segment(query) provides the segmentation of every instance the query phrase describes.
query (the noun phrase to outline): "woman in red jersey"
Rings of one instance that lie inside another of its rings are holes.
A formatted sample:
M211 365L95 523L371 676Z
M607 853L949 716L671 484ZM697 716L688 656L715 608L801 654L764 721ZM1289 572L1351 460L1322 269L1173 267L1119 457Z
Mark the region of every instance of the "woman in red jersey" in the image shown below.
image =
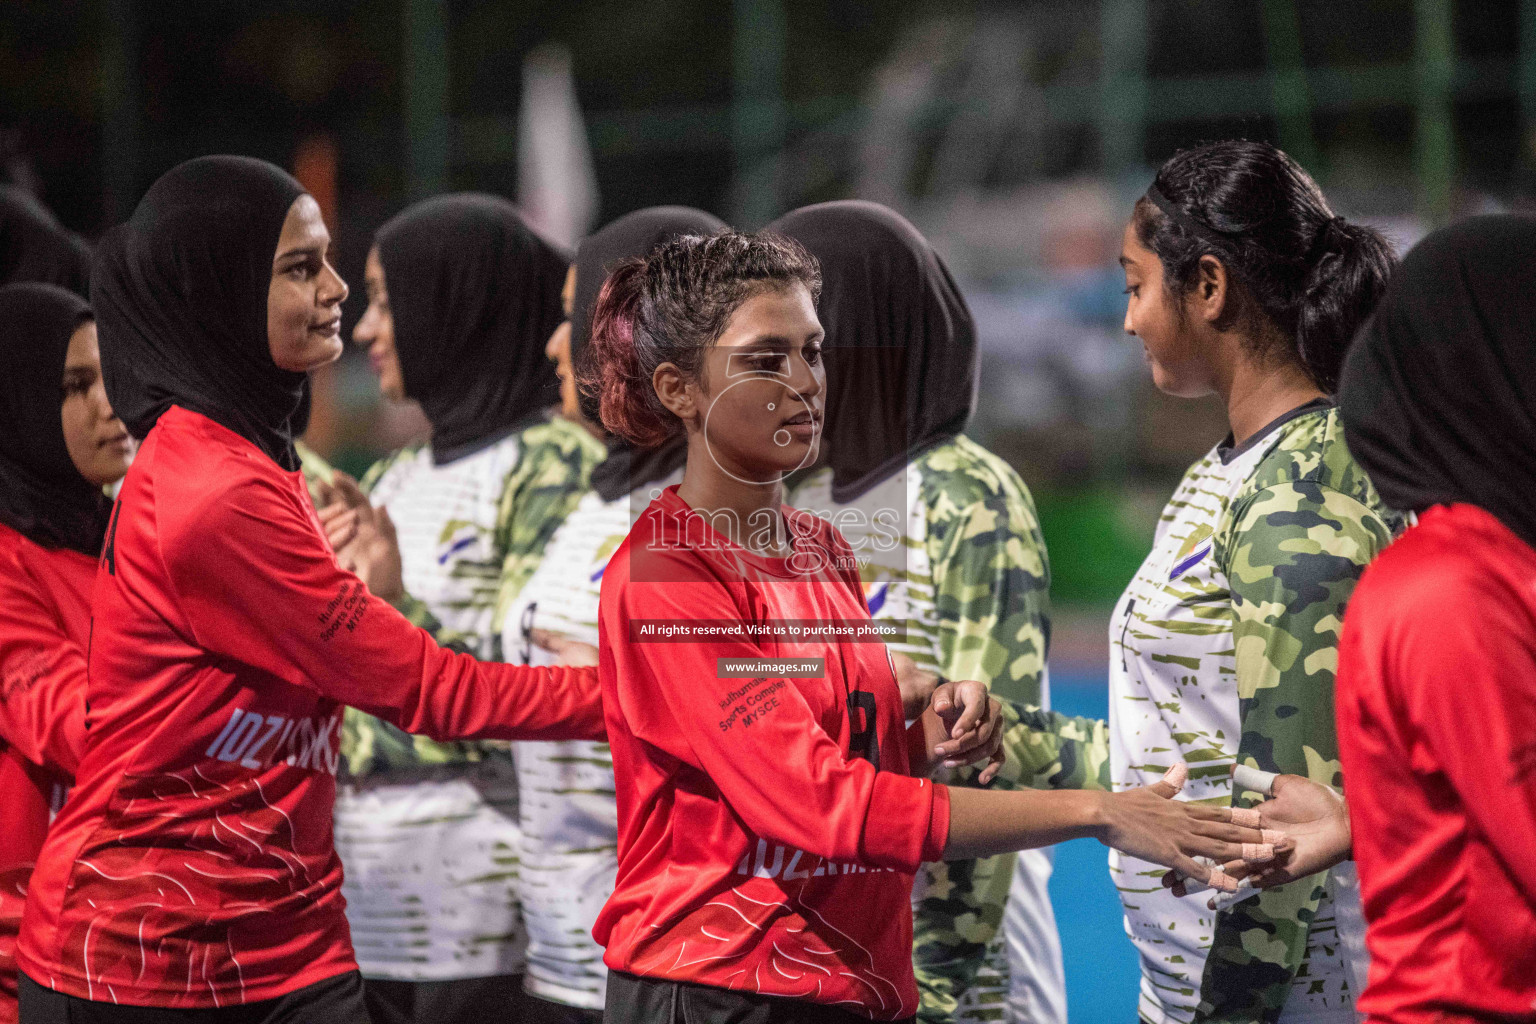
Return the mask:
M54 823L34 873L18 945L22 1021L367 1021L343 911L331 822L341 705L349 702L411 731L439 737L592 738L603 734L595 672L485 664L441 649L335 564L298 471L291 430L308 397L306 371L337 357L344 285L327 262L328 236L316 204L290 176L263 161L211 156L184 163L155 182L129 221L102 240L93 277L107 394L130 432L145 439L113 510L93 591L85 747L70 798Z
M1354 345L1341 380L1339 404L1349 448L1386 500L1417 520L1367 568L1350 601L1340 644L1336 704L1348 810L1331 792L1295 776L1250 780L1251 788L1273 787L1274 798L1258 808L1265 824L1292 832L1295 847L1253 877L1259 887L1277 885L1355 856L1364 899L1371 974L1358 1008L1379 1024L1415 1024L1529 1020L1536 1011L1536 503L1536 333L1529 306L1536 289L1536 220L1502 216L1472 219L1430 235L1405 258L1372 321Z
M608 428L643 446L683 433L689 449L683 482L658 493L607 565L600 606L600 672L618 796L619 860L616 889L594 927L610 971L606 1019L629 1022L905 1020L915 1012L910 901L913 874L922 860L977 857L1086 835L1198 873L1192 855L1239 854L1262 834L1230 824L1231 810L1173 802L1174 784L1120 793L951 791L922 777L940 762L973 755L931 710L908 730L891 665L869 619L852 553L830 522L783 506L781 476L814 460L822 416L821 328L814 308L820 280L815 261L795 243L770 236L723 234L674 240L614 269L598 300L586 373Z
M30 874L48 828L51 808L73 776L82 743L90 590L110 507L102 487L120 480L128 467L132 440L107 403L100 379L95 327L88 305L75 294L48 284L18 284L0 288L0 322L8 326L0 351L0 1024L14 1024L17 1018L15 944Z

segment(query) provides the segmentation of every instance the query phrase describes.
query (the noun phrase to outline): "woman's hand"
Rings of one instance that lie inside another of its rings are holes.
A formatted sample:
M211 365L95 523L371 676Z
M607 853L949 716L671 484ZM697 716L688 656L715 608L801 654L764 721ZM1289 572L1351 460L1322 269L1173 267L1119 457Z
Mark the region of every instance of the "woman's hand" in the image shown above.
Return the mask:
M939 682L939 677L932 673L921 670L911 658L890 650L890 657L903 703L904 720L911 721L919 718L930 704L933 693Z
M330 481L317 481L316 490L322 502L316 512L333 550L339 555L358 535L363 516L371 513L371 505L354 479L344 472L335 470Z
M1273 797L1254 808L1237 808L1232 813L1235 821L1284 831L1294 843L1292 849L1277 850L1273 859L1265 861L1234 859L1212 872L1212 886L1227 893L1269 888L1328 869L1350 858L1353 846L1346 802L1333 789L1297 775L1275 775L1238 765L1233 772L1235 785ZM1164 879L1164 885L1172 888L1176 896L1199 890L1171 872ZM1222 903L1231 904L1219 894L1207 902L1210 909L1219 909Z
M337 470L332 483L319 485L326 504L317 513L341 567L359 576L372 593L386 601L396 601L404 592L401 561L396 530L385 507L371 505L353 478Z
M918 724L924 731L926 749L929 753L926 775L941 767L954 768L984 760L990 762L977 778L983 786L993 779L1004 763L1001 705L980 681L944 682L935 688L929 703Z
M1177 873L1206 883L1215 869L1194 859L1203 857L1217 863L1242 860L1267 861L1293 849L1293 841L1283 833L1234 822L1235 809L1173 800L1187 779L1187 767L1181 763L1170 769L1162 781L1148 787L1103 795L1102 823L1096 833L1101 842L1140 859L1172 867Z
M599 663L599 649L592 645L579 641L557 632L541 628L534 628L529 633L529 640L536 646L556 656L558 665L573 667L597 667Z

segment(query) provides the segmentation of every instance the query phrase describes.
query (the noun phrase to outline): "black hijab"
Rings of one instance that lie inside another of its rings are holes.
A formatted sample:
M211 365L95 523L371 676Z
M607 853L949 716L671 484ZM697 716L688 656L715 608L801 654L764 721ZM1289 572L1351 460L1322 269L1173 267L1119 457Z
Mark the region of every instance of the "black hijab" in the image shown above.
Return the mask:
M99 555L110 508L110 500L80 475L69 455L62 427L63 380L69 341L77 327L93 318L89 306L75 293L51 284L23 283L0 287L0 428L0 522L46 548L68 548L93 557Z
M418 401L432 426L432 461L441 466L491 445L543 415L548 406L558 401L558 377L544 353L547 341L563 318L560 298L571 255L534 233L511 202L491 195L466 193L438 197L413 205L383 226L376 236L394 323L395 344L407 396Z
M133 435L142 439L173 403L203 415L244 437L288 471L299 467L292 444L307 410L308 375L279 368L269 354L267 304L276 248L287 211L305 190L294 178L270 163L240 156L211 156L185 161L155 181L127 222L111 230L99 243L91 293L97 315L104 380L112 407Z
M61 226L48 210L31 195L14 186L0 185L0 285L29 281L51 283L68 289L83 297L88 294L90 276L91 256L89 246L77 235Z
M826 333L827 396L824 435L833 476L832 496L839 503L850 502L904 467L919 454L962 433L974 409L980 376L975 326L963 296L938 254L908 221L883 205L862 201L836 201L806 207L789 213L764 229L796 240L820 261L823 284L817 311Z
M1377 311L1351 348L1342 374L1338 402L1349 450L1367 472L1387 504L1403 511L1418 511L1439 503L1466 502L1492 513L1529 544L1536 546L1536 314L1536 218L1492 216L1470 219L1432 233L1409 253L1395 274Z
M648 256L658 246L678 236L709 236L728 228L724 222L702 210L681 206L658 206L635 211L616 220L579 242L575 259L576 274L570 344L571 360L581 376L583 354L591 334L592 317L599 292L613 266L625 259ZM686 439L675 438L654 449L638 450L624 440L611 436L608 441L609 457L593 472L593 486L606 501L614 501L641 486L665 478L686 463ZM596 397L583 390L580 396L583 414L594 423L600 422Z

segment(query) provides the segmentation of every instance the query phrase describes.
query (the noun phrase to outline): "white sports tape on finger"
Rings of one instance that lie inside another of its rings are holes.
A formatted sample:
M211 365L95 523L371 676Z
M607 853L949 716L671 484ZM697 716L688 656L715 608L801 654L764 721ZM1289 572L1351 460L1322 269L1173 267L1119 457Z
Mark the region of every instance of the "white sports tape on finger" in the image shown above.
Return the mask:
M1279 774L1260 770L1244 765L1237 765L1233 773L1233 782L1235 787L1257 792L1267 796L1273 796L1273 785Z
M1207 891L1213 887L1207 882L1195 878L1179 875L1186 896ZM1217 862L1209 858L1197 856L1192 858L1196 863L1206 866L1213 871L1217 870Z
M1235 880L1225 873L1213 859L1196 856L1195 861L1211 868L1212 880L1209 884L1193 878L1183 878L1184 896L1191 896L1214 891L1207 901L1207 906L1212 910L1223 911L1259 893L1250 876Z
M1209 909L1219 912L1225 911L1243 901L1251 898L1260 893L1251 880L1245 877L1237 882L1237 889L1233 892L1219 892L1212 896L1207 902Z

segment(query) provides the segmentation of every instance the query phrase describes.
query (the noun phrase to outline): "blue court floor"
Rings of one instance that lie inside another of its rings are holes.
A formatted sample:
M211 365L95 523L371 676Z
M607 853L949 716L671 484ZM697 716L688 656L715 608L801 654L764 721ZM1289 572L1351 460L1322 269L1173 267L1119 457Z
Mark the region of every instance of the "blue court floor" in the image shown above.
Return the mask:
M1124 931L1119 901L1107 872L1107 848L1093 840L1078 840L1056 847L1055 867L1050 889L1063 948L1070 1024L1135 1024L1138 977L1136 954ZM1052 708L1068 715L1103 718L1108 714L1107 677L1102 673L1061 671L1053 664L1051 675Z

